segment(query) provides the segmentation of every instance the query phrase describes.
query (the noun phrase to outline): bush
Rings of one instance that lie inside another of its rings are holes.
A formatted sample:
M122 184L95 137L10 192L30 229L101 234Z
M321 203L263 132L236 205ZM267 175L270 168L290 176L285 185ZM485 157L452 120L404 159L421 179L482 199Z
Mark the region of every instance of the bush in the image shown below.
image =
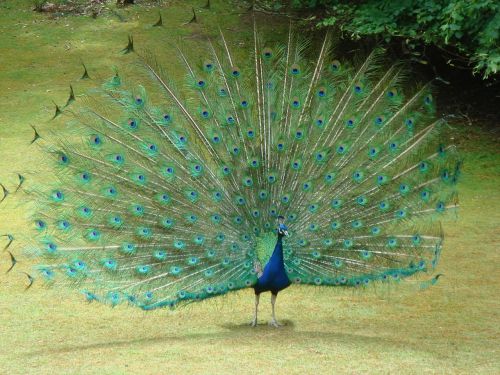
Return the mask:
M338 0L291 0L291 8L298 10L309 10L319 14L320 20L317 24L318 27L335 26L355 39L365 36L373 36L389 42L395 38L402 38L411 51L426 44L432 44L452 55L456 54L458 58L449 60L450 65L462 62L476 73L481 72L484 78L497 73L500 65L500 3L496 0L362 0L355 1Z

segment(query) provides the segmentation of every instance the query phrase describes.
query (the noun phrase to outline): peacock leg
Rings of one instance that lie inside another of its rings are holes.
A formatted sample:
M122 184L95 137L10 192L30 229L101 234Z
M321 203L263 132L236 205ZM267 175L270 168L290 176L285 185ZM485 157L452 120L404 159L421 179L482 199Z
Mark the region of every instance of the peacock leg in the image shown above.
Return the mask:
M254 317L251 323L249 324L253 327L255 327L257 324L257 318L258 308L260 296L260 294L255 294L255 308Z
M282 325L277 322L275 315L275 303L277 298L277 294L271 294L272 315L272 319L269 323L269 325L270 325L277 328Z

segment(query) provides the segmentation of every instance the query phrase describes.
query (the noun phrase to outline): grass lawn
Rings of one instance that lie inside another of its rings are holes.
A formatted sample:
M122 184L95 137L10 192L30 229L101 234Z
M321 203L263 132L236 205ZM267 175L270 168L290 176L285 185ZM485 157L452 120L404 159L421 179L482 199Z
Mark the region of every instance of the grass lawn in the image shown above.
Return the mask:
M449 218L443 225L446 237L439 270L444 275L435 287L416 292L412 286L364 292L335 288L291 287L279 295L277 307L278 318L287 324L279 330L268 327L266 321L270 316L269 296L262 297L259 327L249 328L253 306L253 293L250 289L175 311L160 310L147 313L123 306L112 309L104 305L84 303L82 295L70 290L45 289L36 285L24 294L25 276L14 272L4 275L10 263L7 252L0 253L0 374L168 374L197 373L214 374L377 373L500 374L500 251L500 162L497 133L454 123L449 131L462 151L465 163L460 192L460 210L457 218ZM68 16L52 19L32 11L32 2L5 0L0 5L0 180L11 190L16 184L16 171L37 172L39 150L29 144L33 134L30 124L36 126L42 134L58 127L49 120L55 110L52 101L63 105L67 97L69 82L81 93L112 73L110 67L116 64L125 75L137 71L133 54L119 55L129 33L133 33L136 44L148 43L165 59L174 58L167 41L183 40L184 47L195 55L201 42L202 26L210 33L217 19L222 20L224 31L249 43L251 36L248 17L234 14L234 4L229 1L212 2L212 11L200 10L198 14L201 24L181 25L191 17L191 5L200 6L204 1L167 1L162 10L164 27L152 28L159 15L156 8L138 7L118 10L125 18L125 23L111 13L96 18ZM0 234L12 233L21 238L26 227L25 206L18 196L12 195L3 203L0 213ZM87 64L92 81L80 81L82 60ZM21 251L20 246L12 246L13 253Z

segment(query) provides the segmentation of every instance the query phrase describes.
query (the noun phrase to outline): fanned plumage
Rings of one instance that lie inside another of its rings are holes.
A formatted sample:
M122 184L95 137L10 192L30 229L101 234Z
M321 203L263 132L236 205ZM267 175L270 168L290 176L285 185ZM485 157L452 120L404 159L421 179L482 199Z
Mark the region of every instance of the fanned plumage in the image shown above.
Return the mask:
M313 62L303 57L310 44L290 31L284 45L269 48L254 27L254 50L246 63L236 61L222 32L218 42L207 41L210 53L201 64L190 62L180 50L176 52L186 68L186 89L178 91L165 68L147 51L139 56L152 79L137 87L127 87L118 73L96 93L69 101L64 113L75 118L68 124L70 135L63 138L53 135L45 146L57 170L57 179L28 189L38 203L33 219L37 234L29 253L40 259L36 274L49 283L67 283L84 290L86 298L116 304L124 301L145 309L154 309L208 298L257 284L259 266L267 263L276 244L276 216L285 216L290 236L283 240L284 266L291 283L322 285L357 286L407 277L422 272L432 272L439 257L443 236L437 218L456 203L455 186L461 165L454 147L439 143L440 120L435 118L434 102L428 84L406 93L407 75L401 65L384 66L383 52L376 48L363 62L351 65L331 51L331 34L326 35ZM149 97L152 86L159 87L166 96Z

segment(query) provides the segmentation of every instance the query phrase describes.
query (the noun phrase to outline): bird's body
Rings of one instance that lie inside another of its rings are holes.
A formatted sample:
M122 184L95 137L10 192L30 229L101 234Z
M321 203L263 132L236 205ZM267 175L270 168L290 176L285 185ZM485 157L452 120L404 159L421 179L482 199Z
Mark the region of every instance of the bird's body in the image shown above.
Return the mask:
M340 62L330 51L331 36L327 34L313 62L303 57L308 43L295 35L291 28L286 43L270 49L255 29L253 56L238 67L222 32L220 46L208 40L211 57L196 65L178 52L187 72L187 88L180 91L151 53L139 55L152 80L127 89L118 73L104 85L99 95L74 97L57 115L59 119L71 114L70 133L45 144L49 161L57 168L57 179L49 182L44 176L22 186L37 199L33 219L36 232L29 251L39 262L35 272L50 284L68 284L83 290L86 298L115 305L124 302L147 310L178 305L222 295L234 290L253 287L257 297L264 291L272 291L273 313L276 293L293 283L330 286L361 287L378 282L397 280L434 269L441 249L442 235L435 219L454 203L459 164L454 147L444 146L438 138L440 121L435 119L433 99L427 86L415 87L408 99L403 96L406 75L399 64L384 67L379 50L353 66ZM162 91L166 97L147 94L154 88ZM36 133L35 144L44 144L46 138Z
M275 295L280 291L288 287L291 283L286 272L284 264L282 239L285 235L283 231L287 229L280 227L278 229L278 238L275 247L271 256L264 268L262 276L258 278L257 282L253 287L256 294L268 291Z

